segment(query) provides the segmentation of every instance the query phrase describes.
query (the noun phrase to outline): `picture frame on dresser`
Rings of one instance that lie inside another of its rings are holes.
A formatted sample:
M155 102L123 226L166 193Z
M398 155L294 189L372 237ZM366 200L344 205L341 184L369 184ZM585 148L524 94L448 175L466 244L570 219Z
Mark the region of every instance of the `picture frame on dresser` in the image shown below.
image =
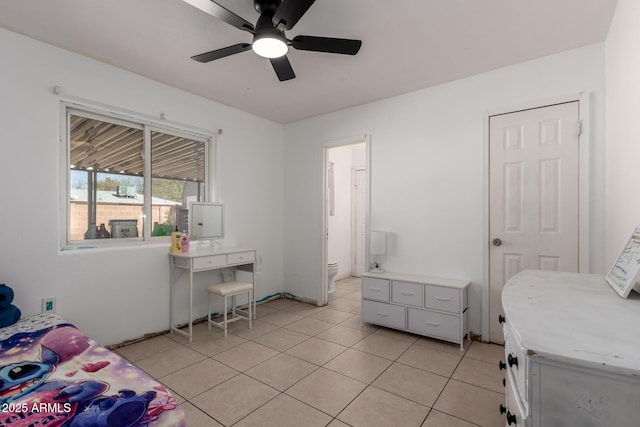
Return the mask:
M618 294L621 298L627 298L629 294L636 284L640 270L640 224L634 228L632 233L624 247L606 276L606 281ZM637 291L640 292L639 288L635 287Z

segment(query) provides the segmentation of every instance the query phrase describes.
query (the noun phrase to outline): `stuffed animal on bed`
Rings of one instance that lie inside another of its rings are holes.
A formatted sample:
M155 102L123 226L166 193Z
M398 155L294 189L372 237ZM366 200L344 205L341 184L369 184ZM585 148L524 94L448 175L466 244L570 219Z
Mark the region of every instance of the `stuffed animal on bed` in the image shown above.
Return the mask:
M14 293L11 287L4 284L0 284L0 327L4 327L9 326L15 323L20 319L21 315L21 311L15 305L11 304L14 297Z

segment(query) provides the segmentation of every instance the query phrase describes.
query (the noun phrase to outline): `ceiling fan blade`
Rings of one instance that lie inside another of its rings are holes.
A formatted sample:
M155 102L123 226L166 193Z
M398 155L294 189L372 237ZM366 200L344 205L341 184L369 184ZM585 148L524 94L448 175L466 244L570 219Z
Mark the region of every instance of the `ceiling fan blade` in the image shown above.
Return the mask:
M290 30L307 11L316 0L283 0L281 4L274 14L272 19L273 25L277 27L278 25L283 24L285 30Z
M296 77L291 65L286 55L278 58L271 58L270 61L280 81L286 81L292 79Z
M253 33L255 30L253 24L245 20L212 0L182 0L185 2L203 11L208 14L213 16L239 29Z
M246 51L251 49L251 44L245 43L242 43L234 45L212 51L193 56L190 58L196 61L203 63L205 63L228 56Z
M325 52L332 53L353 55L357 54L362 44L360 40L345 39L309 36L297 36L291 41L291 45L296 49L303 50Z

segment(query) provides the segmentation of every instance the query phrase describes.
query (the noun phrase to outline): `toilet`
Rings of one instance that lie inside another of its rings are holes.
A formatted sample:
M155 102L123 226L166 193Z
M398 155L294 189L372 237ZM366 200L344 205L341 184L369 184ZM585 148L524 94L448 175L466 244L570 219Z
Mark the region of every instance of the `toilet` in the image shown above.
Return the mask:
M331 294L335 292L336 291L336 287L334 279L336 275L338 272L339 267L337 262L330 262L328 265L328 272L327 276L328 280L328 293Z

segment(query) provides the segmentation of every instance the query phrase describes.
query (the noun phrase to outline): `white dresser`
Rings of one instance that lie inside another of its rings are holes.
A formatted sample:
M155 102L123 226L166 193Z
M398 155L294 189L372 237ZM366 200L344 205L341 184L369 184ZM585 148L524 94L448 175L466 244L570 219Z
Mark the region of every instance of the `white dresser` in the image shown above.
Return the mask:
M463 348L463 339L468 333L468 298L467 296L470 281L399 273L384 272L384 273L366 273L362 275L362 318L364 322L371 323L457 343Z
M504 311L505 361L500 362L501 369L505 369L506 405L499 408L506 416L506 425L534 427L638 427L640 422L640 295L632 292L628 299L623 299L604 281L604 276L527 270L512 277L505 286L502 295Z

